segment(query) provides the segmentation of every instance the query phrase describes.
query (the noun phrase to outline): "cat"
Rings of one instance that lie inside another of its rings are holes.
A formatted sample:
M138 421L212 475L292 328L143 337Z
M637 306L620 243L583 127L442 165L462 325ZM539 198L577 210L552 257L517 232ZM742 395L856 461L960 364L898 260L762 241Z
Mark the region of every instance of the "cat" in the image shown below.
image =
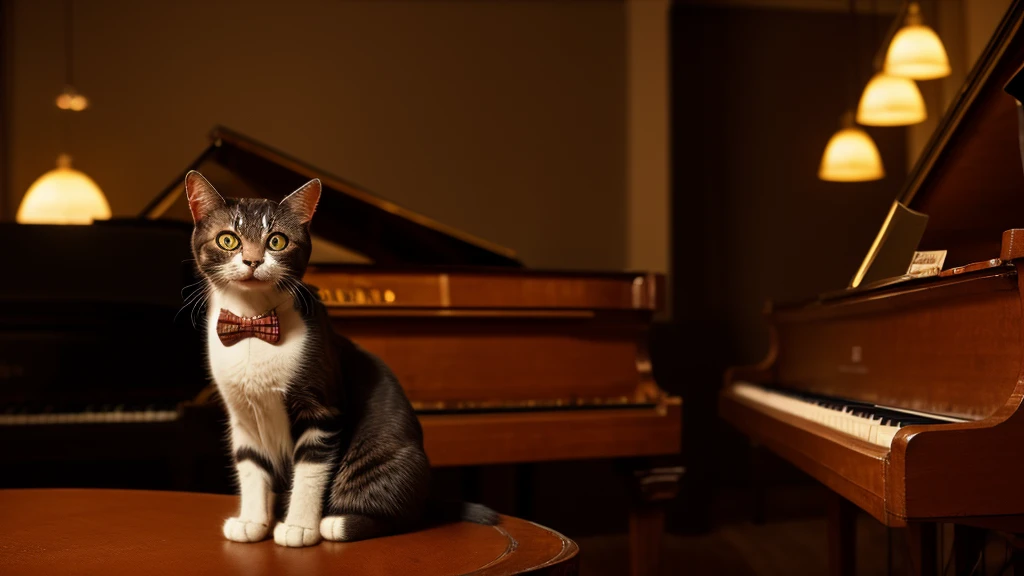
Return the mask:
M311 255L310 225L321 194L321 181L313 179L277 203L263 198L224 199L200 173L192 170L185 178L186 195L194 223L192 249L207 301L206 328L208 369L227 410L241 504L239 514L223 523L223 535L234 542L253 542L265 539L271 529L276 544L292 547L311 546L322 540L351 541L407 531L421 525L433 509L428 501L430 468L418 419L395 376L381 360L332 330L325 308L301 280ZM457 516L488 525L496 523L496 513L478 505L462 505Z

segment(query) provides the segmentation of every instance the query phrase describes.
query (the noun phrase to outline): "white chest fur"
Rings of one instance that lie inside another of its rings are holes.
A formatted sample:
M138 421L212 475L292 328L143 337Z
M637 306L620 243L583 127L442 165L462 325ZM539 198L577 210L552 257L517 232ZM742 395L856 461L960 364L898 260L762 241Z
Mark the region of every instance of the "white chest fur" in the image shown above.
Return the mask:
M292 441L287 413L284 401L288 386L293 382L300 369L307 339L307 328L290 298L283 302L279 294L223 291L211 295L208 312L207 343L211 373L230 414L232 434L238 444L255 444L273 459L284 457L291 452ZM247 338L229 346L223 345L216 332L216 324L221 307L239 316L252 316L264 313L276 306L280 326L280 339L276 344L271 344L257 338Z
M212 375L222 394L241 394L247 397L263 397L268 395L283 394L298 372L302 362L307 335L307 327L289 299L282 303L280 295L249 294L234 292L217 292L212 295L209 304L207 333L209 360ZM264 313L275 304L280 324L280 339L275 345L256 338L248 338L229 346L223 345L216 332L217 318L222 307L240 316L251 316Z

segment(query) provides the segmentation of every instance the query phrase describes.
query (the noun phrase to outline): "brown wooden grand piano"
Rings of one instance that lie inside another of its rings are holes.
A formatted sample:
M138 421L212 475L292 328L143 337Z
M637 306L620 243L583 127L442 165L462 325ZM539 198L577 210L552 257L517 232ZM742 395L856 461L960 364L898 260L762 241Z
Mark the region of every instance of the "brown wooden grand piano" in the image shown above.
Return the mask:
M662 516L654 501L673 496L682 469L649 458L679 454L681 443L681 399L669 396L654 382L646 349L649 326L663 299L663 278L647 273L544 272L525 269L511 251L443 226L232 131L218 127L211 135L211 146L144 210L142 223L98 223L90 227L32 227L11 232L23 238L27 230L43 239L64 235L58 244L74 248L96 234L133 239L130 245L170 245L167 254L187 249L191 222L183 192L184 173L192 168L201 171L226 197L258 196L276 200L316 176L325 186L312 227L315 249L304 281L317 287L337 330L381 357L395 372L421 417L428 454L433 466L468 466L578 459L623 458L636 467L637 495L631 522L634 573L649 573L656 564ZM53 364L17 331L33 324L31 318L6 321L0 313L0 337L22 356L0 354L0 367L9 366L8 411L0 417L0 435L40 434L39 443L66 445L116 422L137 427L137 438L149 434L146 419L158 414L162 427L200 438L219 456L223 431L215 394L203 379L164 388L164 408L121 410L136 403L145 386L114 386L109 382L82 389L52 383L61 379L44 368ZM114 327L106 332L114 340L96 345L96 354L80 354L79 373L102 371L110 364L110 349L131 352L118 362L159 362L174 374L178 363L200 366L201 354L167 365L167 359L157 360ZM0 293L0 300L29 302L43 295L51 302L67 296L48 282L33 280L39 285ZM183 256L162 256L174 273L162 279L173 289L163 299L167 325L180 304L177 263ZM191 446L179 457L176 473L188 484ZM105 391L102 410L94 401L97 387ZM60 398L74 395L76 401L65 407ZM33 390L46 391L45 397L32 397ZM113 434L108 440L115 443L125 434ZM95 403L84 415L80 406ZM153 238L153 229L168 237ZM119 316L136 314L132 307ZM103 241L121 247L124 241Z
M909 528L909 541L916 547L915 568L922 573L935 573L934 522L956 523L957 566L969 560L961 545L970 540L968 526L1024 532L1024 407L1024 173L1021 158L1024 117L1021 111L1024 53L1021 2L1014 2L907 181L898 200L930 217L918 250L948 250L946 269L939 276L894 283L884 281L822 296L804 303L767 310L772 335L769 355L757 366L729 369L718 400L721 417L841 495L833 511L831 556L834 573L852 573L852 548L844 537L851 529L848 502L858 506L888 526Z

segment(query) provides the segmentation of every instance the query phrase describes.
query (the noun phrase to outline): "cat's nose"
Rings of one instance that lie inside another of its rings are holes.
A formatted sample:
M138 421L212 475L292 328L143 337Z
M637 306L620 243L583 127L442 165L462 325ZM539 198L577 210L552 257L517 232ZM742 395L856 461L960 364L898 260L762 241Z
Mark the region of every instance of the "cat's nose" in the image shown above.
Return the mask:
M242 261L245 266L246 264L246 266L254 269L264 262L263 261L262 259L253 261L254 260L245 260L243 259Z

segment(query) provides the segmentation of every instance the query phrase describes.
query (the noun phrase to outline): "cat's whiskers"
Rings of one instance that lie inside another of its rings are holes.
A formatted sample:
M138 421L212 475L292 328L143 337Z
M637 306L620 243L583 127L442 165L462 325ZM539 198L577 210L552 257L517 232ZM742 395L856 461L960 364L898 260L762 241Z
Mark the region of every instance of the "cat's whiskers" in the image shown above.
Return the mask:
M293 296L299 300L302 305L304 315L308 314L313 308L315 299L307 286L300 280L295 279L292 275L284 277L289 291Z
M193 283L184 286L181 291L181 296L185 298L185 291L190 288L198 286L205 283L205 279L201 279ZM193 290L190 295L195 293ZM198 290L202 288L197 288Z
M203 286L196 289L187 296L182 306L175 315L172 322L176 322L180 313L187 308L191 307L190 317L192 321L193 328L197 327L195 315L197 310L200 306L200 304L204 305L208 299L210 290L209 286Z

